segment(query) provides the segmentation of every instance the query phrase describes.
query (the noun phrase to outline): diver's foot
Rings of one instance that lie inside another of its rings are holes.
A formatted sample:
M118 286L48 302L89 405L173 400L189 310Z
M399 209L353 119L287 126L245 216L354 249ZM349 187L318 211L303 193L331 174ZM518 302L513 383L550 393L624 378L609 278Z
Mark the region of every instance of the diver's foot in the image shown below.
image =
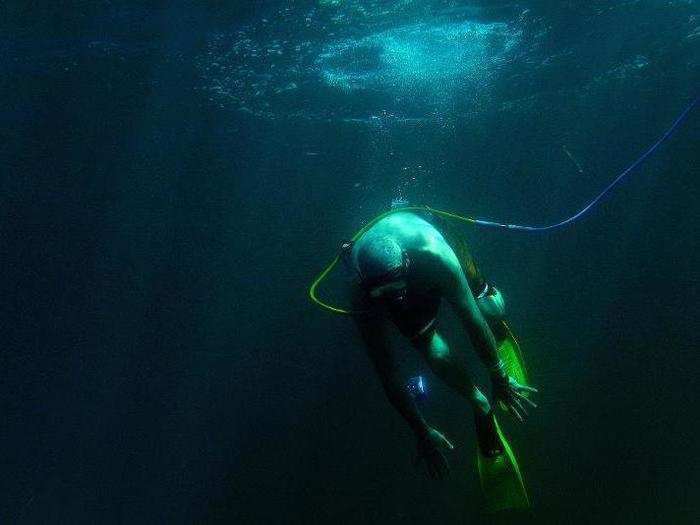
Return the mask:
M503 445L497 433L494 412L491 410L485 414L475 410L475 427L478 445L482 455L489 458L497 456L503 453Z

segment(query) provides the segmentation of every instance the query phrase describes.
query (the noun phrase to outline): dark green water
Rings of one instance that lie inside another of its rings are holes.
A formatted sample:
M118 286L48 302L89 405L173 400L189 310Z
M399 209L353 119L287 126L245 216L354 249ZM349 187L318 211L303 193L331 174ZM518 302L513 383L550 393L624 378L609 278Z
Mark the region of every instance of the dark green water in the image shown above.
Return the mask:
M471 416L465 403L428 375L431 396L425 415L458 446L449 456L453 475L443 483L425 479L411 465L415 444L404 422L390 408L350 322L314 308L305 295L310 281L360 225L401 198L479 217L529 224L553 223L581 207L661 135L700 89L700 6L696 1L558 2L353 2L328 7L313 3L159 3L147 8L115 2L5 3L0 11L2 209L2 349L0 353L0 522L5 523L696 523L700 518L698 440L698 227L700 110L639 170L584 220L564 230L542 235L475 229L467 233L484 273L502 289L540 396L540 407L523 426L505 422L535 504L529 515L490 517L482 515ZM476 366L470 346L457 329L446 336ZM424 369L406 344L405 373Z

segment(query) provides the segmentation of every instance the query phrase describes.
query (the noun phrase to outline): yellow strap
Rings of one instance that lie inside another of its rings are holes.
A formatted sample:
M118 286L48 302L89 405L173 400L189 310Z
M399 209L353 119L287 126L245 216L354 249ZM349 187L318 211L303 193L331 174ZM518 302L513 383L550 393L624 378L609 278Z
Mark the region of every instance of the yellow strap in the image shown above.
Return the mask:
M375 224L382 219L394 213L410 211L427 211L443 217L473 224L474 219L435 209L428 206L410 206L389 210L377 216L370 221L353 236L351 240L356 241ZM316 290L319 285L334 268L340 260L340 256L336 256L331 262L317 277L311 285L308 292L311 300L321 307L333 313L344 315L352 315L358 313L335 306L324 302L317 297Z

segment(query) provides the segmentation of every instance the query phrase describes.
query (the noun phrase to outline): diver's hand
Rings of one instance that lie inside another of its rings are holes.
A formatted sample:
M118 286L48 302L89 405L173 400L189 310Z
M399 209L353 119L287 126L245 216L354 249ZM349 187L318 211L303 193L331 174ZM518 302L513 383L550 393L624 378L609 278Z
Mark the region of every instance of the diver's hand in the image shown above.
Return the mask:
M492 391L495 401L520 421L524 421L524 417L528 415L526 404L533 408L538 407L535 403L527 397L527 394L539 392L535 388L521 384L515 379L503 371L491 374Z
M444 448L452 450L454 447L445 436L434 428L429 427L427 434L417 438L417 455L414 461L414 465L418 465L421 461L425 461L427 472L430 477L434 479L444 479L449 473L449 465L447 460L439 448Z

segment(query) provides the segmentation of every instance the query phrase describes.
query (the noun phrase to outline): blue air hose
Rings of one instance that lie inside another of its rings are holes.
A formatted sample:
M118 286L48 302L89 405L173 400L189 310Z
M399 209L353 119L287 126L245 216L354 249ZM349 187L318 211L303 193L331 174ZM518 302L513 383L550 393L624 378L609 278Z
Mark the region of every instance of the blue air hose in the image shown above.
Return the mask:
M510 224L506 224L480 219L470 219L474 223L482 226L522 231L539 232L553 230L567 225L581 218L587 213L631 172L638 167L646 160L667 140L686 118L689 113L697 104L700 98L698 97L679 115L668 130L644 153L611 182L610 184L587 205L574 215L557 223L545 226L533 226Z

